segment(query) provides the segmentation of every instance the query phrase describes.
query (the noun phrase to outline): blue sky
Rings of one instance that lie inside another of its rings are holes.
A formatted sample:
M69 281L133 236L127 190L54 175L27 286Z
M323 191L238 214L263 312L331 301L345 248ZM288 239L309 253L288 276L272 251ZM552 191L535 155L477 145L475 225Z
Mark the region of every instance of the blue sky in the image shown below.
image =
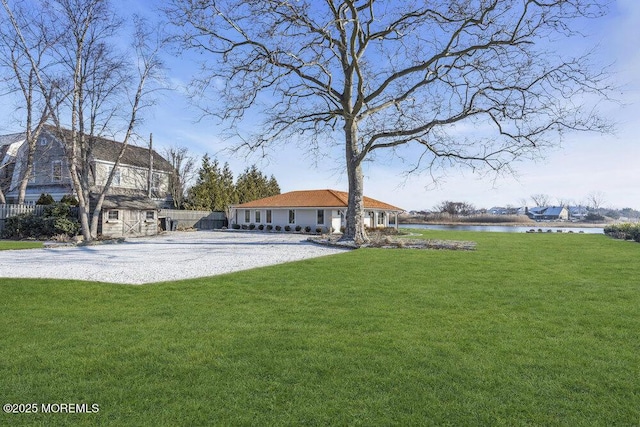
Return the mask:
M640 209L640 143L636 129L640 118L640 50L637 46L640 35L640 3L636 0L618 0L612 3L610 14L587 30L593 35L584 41L585 45L598 44L601 63L613 63L615 82L621 89L615 93L620 104L606 106L606 115L616 122L616 135L570 134L560 147L536 162L522 162L515 165L517 175L496 178L475 175L469 170L451 169L435 187L429 175L404 176L405 165L383 159L365 164L365 194L409 210L430 209L444 200L465 201L481 207L516 205L533 194L545 193L555 202L558 198L584 204L589 193L599 192L604 195L605 205L618 208L629 207ZM153 110L145 111L145 120L140 129L141 134L153 133L155 148L172 145L188 147L193 154L199 156L207 153L218 158L221 163L228 162L236 174L255 162L264 173L276 176L283 192L302 189L329 188L347 190L347 184L342 151L333 150L323 159L310 158L305 149L294 144L280 145L271 152L268 160L257 156L233 155L223 150L235 142L221 138L224 127L211 119L198 120L198 112L179 91L164 93ZM167 56L167 78L177 86L188 85L189 78L199 67L186 57L180 58ZM149 12L148 1L134 0L115 4L126 4L127 11ZM0 128L13 128L0 119Z

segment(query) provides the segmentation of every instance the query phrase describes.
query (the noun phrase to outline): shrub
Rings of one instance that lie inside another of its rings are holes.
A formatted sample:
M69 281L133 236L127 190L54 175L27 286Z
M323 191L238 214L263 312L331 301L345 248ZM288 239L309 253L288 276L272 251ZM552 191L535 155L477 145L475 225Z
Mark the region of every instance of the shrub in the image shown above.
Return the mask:
M283 228L279 225L276 225L275 229L277 230L275 231L281 231L282 229Z
M34 238L41 239L46 239L55 236L65 235L70 237L78 234L80 226L77 220L71 216L70 206L62 203L55 203L45 208L42 216L38 216L31 213L18 215L6 219L2 237L12 239Z
M290 232L291 230L291 226L287 225L285 227L285 231Z
M79 206L79 202L78 201L74 195L65 195L61 198L60 203L66 204L72 206Z
M600 222L605 220L605 217L599 214L593 212L589 212L584 218L585 221L590 222Z
M321 234L322 232L322 227L317 227L315 230L315 231L317 234Z
M51 195L46 193L42 193L38 200L36 201L36 205L51 205L55 203L54 199Z
M234 223L233 225L232 223L232 228L235 230L239 230L241 228L240 224L238 224Z
M252 230L254 230L256 227L256 225L252 223L249 225L249 229Z
M242 230L247 230L248 228L249 227L245 224L242 224L241 226Z
M266 227L267 232L268 231L271 231L273 228L274 227L270 224L269 223Z
M640 224L622 223L624 224L609 225L604 228L604 233L609 236L613 238L624 240L633 240L640 243Z
M305 232L309 233L311 232L311 228L310 226L306 226L305 228Z
M300 232L302 228L300 225L298 225L295 227L295 231L297 232Z
M258 227L258 228L260 231L264 230L265 226L262 224L261 223Z

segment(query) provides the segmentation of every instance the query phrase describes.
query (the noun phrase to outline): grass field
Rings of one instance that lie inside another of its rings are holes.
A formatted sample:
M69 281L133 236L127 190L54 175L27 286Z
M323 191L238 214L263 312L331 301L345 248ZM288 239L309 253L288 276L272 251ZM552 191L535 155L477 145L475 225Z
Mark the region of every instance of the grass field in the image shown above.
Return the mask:
M363 249L337 255L210 278L140 286L45 280L0 279L0 392L2 403L74 403L99 404L98 414L0 414L0 425L353 425L527 425L531 426L640 425L640 244L613 240L601 235L479 233L424 231L425 237L477 241L477 251L446 251Z
M0 250L10 250L23 249L42 248L44 243L36 241L18 241L0 240Z

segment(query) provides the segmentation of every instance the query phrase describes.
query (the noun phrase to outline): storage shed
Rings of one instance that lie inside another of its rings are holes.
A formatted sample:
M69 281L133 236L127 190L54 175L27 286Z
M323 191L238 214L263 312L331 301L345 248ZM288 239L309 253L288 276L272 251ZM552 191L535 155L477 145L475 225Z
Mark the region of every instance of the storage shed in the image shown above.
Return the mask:
M152 199L138 196L118 195L111 195L106 197L103 203L98 230L98 234L108 238L123 237L145 236L156 235L158 232L158 212L157 205Z

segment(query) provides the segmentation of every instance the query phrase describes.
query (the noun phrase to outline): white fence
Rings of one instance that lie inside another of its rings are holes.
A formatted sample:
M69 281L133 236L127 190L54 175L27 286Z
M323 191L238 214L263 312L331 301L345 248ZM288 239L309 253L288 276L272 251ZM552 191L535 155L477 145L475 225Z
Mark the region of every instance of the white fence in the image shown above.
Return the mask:
M3 231L5 222L6 219L17 215L29 213L33 213L36 215L42 215L44 211L45 206L41 205L19 204L0 204L0 233Z

